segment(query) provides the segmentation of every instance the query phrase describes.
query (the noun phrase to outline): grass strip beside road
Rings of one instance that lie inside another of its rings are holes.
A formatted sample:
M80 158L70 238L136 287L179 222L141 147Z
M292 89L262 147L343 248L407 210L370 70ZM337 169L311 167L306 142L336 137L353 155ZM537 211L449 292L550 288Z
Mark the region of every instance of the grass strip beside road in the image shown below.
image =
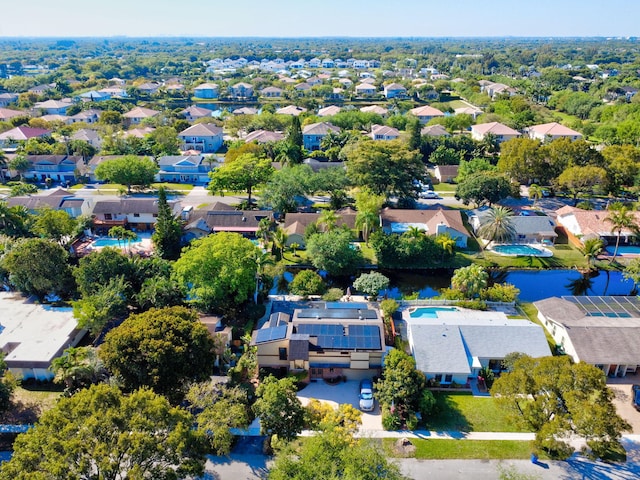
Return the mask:
M496 459L528 459L533 451L533 441L505 440L471 440L437 439L410 439L416 447L414 458L419 459L479 459L483 460ZM386 451L393 456L394 445L397 439L386 438L382 440Z

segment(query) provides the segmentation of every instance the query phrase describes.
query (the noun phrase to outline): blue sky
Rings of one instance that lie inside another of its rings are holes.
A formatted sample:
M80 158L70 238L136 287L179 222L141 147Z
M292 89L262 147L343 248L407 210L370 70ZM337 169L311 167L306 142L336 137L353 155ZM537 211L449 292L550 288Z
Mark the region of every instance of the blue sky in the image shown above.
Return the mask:
M30 0L26 3L9 0L1 7L0 36L224 36L266 36L289 37L314 36L395 37L491 36L640 36L640 1L636 0L338 0L103 0Z

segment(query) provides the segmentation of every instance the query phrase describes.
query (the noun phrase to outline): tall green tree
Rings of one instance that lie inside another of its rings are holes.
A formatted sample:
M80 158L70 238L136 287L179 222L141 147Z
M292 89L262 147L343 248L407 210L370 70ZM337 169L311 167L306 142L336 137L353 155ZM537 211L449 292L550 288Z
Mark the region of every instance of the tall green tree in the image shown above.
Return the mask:
M263 207L270 208L279 213L295 212L303 199L311 190L311 180L314 174L310 166L302 164L284 168L275 172L271 178L264 187L260 198L259 205Z
M356 218L356 227L360 229L363 238L367 244L371 233L380 225L380 219L379 214L385 200L384 196L372 194L369 190L364 189L356 193L355 197L357 213Z
M181 408L171 406L166 399L148 390L138 390L125 397L116 387L100 384L81 391L69 398L61 398L55 406L43 414L36 427L17 437L11 460L3 464L0 470L0 479L90 479L113 480L128 478L174 480L204 473L205 455L205 442L202 434L192 428L193 417Z
M225 190L238 191L242 190L247 192L248 198L247 202L251 205L253 187L267 183L274 171L269 159L265 158L261 158L253 154L243 154L237 158L232 162L225 162L222 166L209 173L211 179L208 188L212 193L220 192Z
M67 299L75 290L75 283L68 262L68 254L59 244L49 240L36 238L17 241L2 260L0 265L9 272L9 281L19 290L27 294L36 296L42 302L47 295L53 294Z
M599 238L589 238L584 241L583 245L580 249L581 253L585 256L589 270L594 268L593 263L598 256L603 252L604 248L604 242Z
M249 299L254 290L256 271L255 252L260 249L249 240L236 233L220 232L192 242L190 246L186 248L174 266L177 279L188 292L193 302L205 311L218 311L223 312L228 308L238 307Z
M100 163L96 168L95 172L96 178L124 185L127 187L127 192L130 193L132 186L142 187L148 187L154 180L155 175L158 173L159 169L155 162L148 158L143 158L133 155L125 155L125 157L113 159Z
M83 297L91 295L97 292L114 278L122 276L127 284L133 285L137 272L136 267L130 258L125 255L119 250L114 248L107 247L97 251L93 251L88 255L80 259L78 267L73 272L79 291ZM130 298L131 292L127 292L127 300Z
M304 429L305 419L305 410L297 397L297 390L294 377L287 377L279 380L271 375L263 380L256 391L257 399L253 406L253 410L260 419L261 429L264 434L275 435L282 440L292 440Z
M516 235L516 229L513 223L513 218L514 214L512 210L506 207L500 206L495 206L488 210L486 217L484 217L478 229L478 235L490 242L495 242L504 243L513 241Z
M573 452L573 447L565 440L575 435L585 438L588 446L598 458L606 458L611 448L619 444L622 432L631 428L617 413L612 401L612 393L606 384L606 379L602 370L582 362L574 364L569 356L533 358L524 356L513 362L512 371L503 374L496 380L490 392L516 423L534 431L536 435L535 446L556 458L568 458Z
M479 206L486 204L491 205L509 196L512 192L510 183L504 176L484 171L470 175L463 182L458 184L456 188L455 196L459 199L466 205L472 202Z
M158 189L158 214L154 232L152 238L156 254L161 258L168 260L175 260L179 257L181 249L182 229L182 224L178 217L174 215L167 201L166 190L163 186Z
M130 316L120 325L108 333L100 350L100 356L109 370L120 378L125 389L131 391L144 386L152 388L156 393L167 396L172 402L180 402L187 390L190 382L204 381L213 373L214 351L214 342L205 325L198 320L197 313L184 307L171 307L162 309L152 309L144 313Z
M92 294L84 296L78 300L72 301L74 316L78 321L78 326L82 328L86 328L96 337L110 321L122 319L128 314L128 292L130 287L125 281L123 276L119 275L111 278L105 285L97 285L95 290Z
M63 245L67 243L76 230L77 223L65 210L56 210L49 208L41 208L35 218L33 229L34 233L42 237L51 239Z
M98 357L96 348L89 346L84 346L80 347L70 347L64 350L63 354L52 361L50 369L55 374L54 382L65 386L65 391L69 393L74 393L89 386L98 382L106 377L106 370L103 364Z
M18 173L22 182L23 179L23 175L27 172L30 167L30 163L25 155L19 154L11 160L8 165L10 170L12 170Z
M307 253L314 267L320 270L325 270L331 275L352 275L364 261L361 250L352 248L351 244L352 236L349 230L341 229L337 229L332 231L324 233L312 235L307 241Z
M371 140L358 142L347 154L347 174L354 185L367 188L376 195L383 195L387 198L394 196L401 198L417 198L418 192L414 181L426 181L427 173L420 154L418 151L408 149L405 143L398 140L381 142Z
M362 273L354 282L353 285L355 289L370 296L375 300L381 291L386 290L389 286L389 278L378 272Z
M303 146L303 138L301 125L299 117L295 116L292 116L290 125L287 131L287 135L285 140L286 148L286 163L290 165L296 165L302 163L304 155Z
M569 192L573 197L575 206L577 202L578 195L583 194L591 195L596 188L606 189L607 172L604 168L593 166L572 166L563 171L557 179L557 183L559 187Z

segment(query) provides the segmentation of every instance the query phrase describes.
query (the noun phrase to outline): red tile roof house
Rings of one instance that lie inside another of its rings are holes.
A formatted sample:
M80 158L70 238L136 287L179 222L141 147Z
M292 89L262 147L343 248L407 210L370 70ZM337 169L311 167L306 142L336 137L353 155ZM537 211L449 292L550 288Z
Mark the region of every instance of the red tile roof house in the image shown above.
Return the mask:
M483 141L488 135L492 135L499 143L515 138L519 137L521 133L505 125L498 122L493 122L489 123L479 124L471 126L471 133L473 140Z
M50 136L52 131L40 128L34 128L22 125L0 134L0 148L6 150L10 150L14 149L18 146L18 142L25 141L31 138L41 138Z
M583 210L577 207L565 206L556 211L556 220L559 226L563 228L572 244L581 247L586 239L593 238L599 238L603 240L608 244L615 244L617 239L617 232L612 232L612 224L605 220L609 215L609 211L593 210ZM627 244L632 238L636 238L637 234L628 229L623 229L620 234L620 245ZM640 212L631 212L635 219L635 224L640 224Z
M576 131L557 123L556 122L531 126L526 129L526 131L531 138L539 140L543 142L551 141L560 138L569 138L573 141L583 138L582 134Z
M144 119L148 118L152 118L160 114L160 112L152 109L141 107L136 107L131 110L123 114L123 119L124 117L126 125L136 125L141 123Z
M434 236L445 233L449 233L456 241L456 246L460 248L466 248L469 234L463 223L461 213L457 210L446 210L441 208L430 210L418 210L396 209L384 208L380 214L381 223L383 231L387 233L403 233L413 226L423 230L427 235Z
M444 113L436 108L427 105L419 107L409 110L410 113L418 118L421 124L425 124L434 118L444 117Z
M302 248L306 246L304 235L306 229L310 224L315 223L320 219L321 213L288 213L285 218L284 229L288 236L287 241L287 246L296 243ZM356 230L356 222L357 212L350 208L343 208L335 212L338 217L336 224L337 227L347 226L350 230Z
M392 140L397 139L400 135L399 130L393 127L382 125L371 125L371 132L369 136L374 140Z

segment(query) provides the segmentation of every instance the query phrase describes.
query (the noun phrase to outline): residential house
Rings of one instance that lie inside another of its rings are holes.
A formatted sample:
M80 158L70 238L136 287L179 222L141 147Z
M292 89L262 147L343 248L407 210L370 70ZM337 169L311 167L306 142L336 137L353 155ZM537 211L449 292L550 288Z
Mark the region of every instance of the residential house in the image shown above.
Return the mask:
M319 109L318 112L318 116L321 117L331 116L335 115L341 111L341 107L335 106L336 105L332 105Z
M411 352L416 362L416 368L424 373L428 381L441 385L449 385L455 382L460 385L468 384L477 378L482 368L487 367L497 372L503 370L501 363L508 354L516 352L525 354L535 358L551 355L543 328L531 321L519 319L509 319L503 312L456 309L438 311L435 318L420 318L420 307L412 307L402 313L407 325L407 335Z
M231 112L235 115L255 115L259 112L256 108L250 107L243 107L236 109Z
M229 86L228 89L229 96L240 99L244 99L253 97L254 93L252 85L244 82L241 82L234 85Z
M46 114L55 115L65 115L67 110L72 104L70 101L54 100L49 100L42 102L37 102L34 106L34 110L40 110Z
M410 110L411 114L418 118L421 124L425 124L432 120L433 118L444 117L444 113L436 108L426 105L425 106L417 107Z
M129 96L126 89L122 86L111 86L99 90L100 93L105 94L109 96L109 98L128 98Z
M0 108L3 108L17 102L18 98L18 95L13 93L0 93Z
M383 321L379 312L366 303L318 302L310 304L310 308L295 309L292 314L279 311L273 312L263 327L253 332L251 345L256 347L258 368L274 369L282 373L307 371L311 379L334 379L342 377L354 380L380 375L385 349Z
M204 83L197 86L194 90L194 97L200 99L214 99L218 98L219 94L219 87L217 84L209 83Z
M256 130L246 135L245 139L245 143L255 142L261 144L273 142L277 142L283 140L286 136L281 132L275 132L264 130Z
M15 149L18 146L19 142L25 141L31 138L43 138L51 135L51 131L46 129L29 127L24 125L22 125L2 133L0 133L0 147L6 151Z
M610 377L624 377L628 374L637 374L640 363L640 297L634 296L565 296L549 298L535 302L534 305L538 311L538 318L553 338L560 351L570 356L576 363L583 362L597 367Z
M307 109L303 107L301 107L294 105L290 105L277 109L275 113L277 114L297 116L307 111Z
M78 140L86 142L93 146L96 150L100 150L102 145L102 141L97 131L89 129L79 129L69 138L72 140Z
M456 210L446 210L440 207L436 209L419 210L397 209L384 208L380 214L382 230L388 234L394 233L401 234L407 231L412 227L416 227L431 236L435 236L447 233L456 241L456 246L460 248L466 248L469 235L464 225L460 211Z
M15 110L6 108L0 108L0 121L8 121L12 118L16 117L27 116L28 114L22 111Z
M161 85L159 83L155 82L147 82L136 86L137 90L144 94L151 95L157 93Z
M4 361L8 369L14 377L24 380L34 379L38 381L52 381L54 374L50 367L53 359L60 357L65 349L76 346L86 334L86 330L79 327L71 307L53 307L49 305L45 306L31 301L13 292L0 291L0 347L4 355Z
M95 201L92 218L94 229L101 232L107 232L112 226L127 226L136 231L143 231L152 230L157 222L158 210L158 200L154 198L120 198L116 199L100 199ZM179 202L171 199L168 203L174 214L180 214Z
M531 126L525 130L532 139L536 139L542 142L546 142L561 138L568 138L574 141L583 138L582 134L576 131L555 122Z
M28 89L28 93L32 93L37 95L40 96L52 90L56 87L56 83L52 83L50 84L43 84L32 87Z
M373 140L394 140L399 138L400 134L399 130L393 127L382 125L371 125L371 131L369 135Z
M515 215L509 218L509 222L513 226L515 233L512 243L523 244L545 244L550 245L554 244L558 235L555 230L556 225L552 218L546 215L539 215L535 212L526 210L522 210L519 215ZM473 229L477 233L480 227L488 218L490 214L490 208L487 206L468 212L468 220Z
M384 95L387 99L398 98L404 98L407 96L407 92L406 88L402 85L398 83L393 83L384 86Z
M93 208L93 201L91 197L87 198L78 197L66 190L61 188L51 190L47 190L37 194L11 197L7 198L7 205L10 207L17 206L21 206L27 209L34 214L40 209L45 208L64 211L69 214L72 218L76 218L82 215L90 215Z
M486 123L474 125L471 128L471 133L473 140L482 141L490 135L499 143L513 139L520 136L521 133L499 122L489 122L491 123Z
M299 83L294 86L294 90L305 93L311 91L312 85L306 82L303 82Z
M223 141L223 129L213 124L202 123L191 126L179 133L178 137L182 143L181 150L196 150L203 153L214 153L218 151L222 145Z
M83 158L80 156L56 155L30 155L26 157L29 162L29 169L24 173L24 177L32 179L38 182L43 182L49 179L58 182L70 184L76 181L75 171L77 162Z
M484 113L482 110L476 107L472 106L467 106L469 107L462 107L454 109L455 116L456 115L469 115L473 118L474 122L478 116Z
M224 232L230 232L237 233L249 238L256 238L256 235L260 228L260 222L265 219L273 220L273 212L269 210L237 210L225 204L218 202L210 208L196 210L189 213L186 219L185 234L186 238L190 240L203 237L213 233Z
M97 123L102 112L100 110L92 109L88 109L90 110L85 110L78 113L70 117L71 123L83 122L89 124L93 124Z
M335 68L335 63L333 59L329 58L324 58L326 59L323 59L321 64L322 68L326 68L328 69Z
M388 114L388 110L385 108L379 105L371 105L369 106L362 107L361 106L360 111L366 113L373 113L381 116L385 116Z
M638 235L633 229L628 228L624 228L619 232L612 232L612 224L605 219L609 216L609 211L595 210L584 210L576 207L564 206L556 211L556 220L559 225L567 235L570 242L580 248L587 239L596 238L603 240L606 246L608 244L615 245L619 235L620 239L618 244L623 245L629 244L634 242ZM640 224L640 212L635 211L630 212L634 219L634 224Z
M151 133L155 131L155 128L146 126L147 127L142 127L134 128L121 132L120 135L125 138L133 137L142 139Z
M421 129L421 136L451 136L447 131L444 126L437 124L435 125L426 126Z
M343 101L345 97L344 93L344 89L336 87L334 87L331 92L324 95L324 99L328 101Z
M362 97L367 97L374 96L377 92L377 90L375 86L364 82L357 85L356 84L355 91L356 95Z
M59 123L69 125L73 123L70 117L65 115L55 114L48 114L37 118L45 122L52 123Z
M287 245L289 246L295 243L304 249L306 245L304 234L306 229L309 225L317 223L321 217L321 213L287 213L283 227L288 236L287 241ZM345 226L352 230L356 230L356 222L357 212L350 208L343 208L335 212L337 216L336 226L341 228Z
M86 92L79 95L79 100L86 102L99 102L107 100L111 98L111 93L102 91L97 91L91 90L93 91Z
M328 122L320 122L304 126L302 130L304 148L309 151L319 150L322 139L330 133L340 133L340 128Z
M517 91L513 88L501 83L496 83L489 81L479 81L481 91L487 94L490 98L494 100L498 98L499 96L504 95L512 96L517 94Z
M144 119L156 117L160 112L152 109L141 107L134 107L133 109L127 112L122 115L127 125L136 125L140 124Z
M211 117L213 112L209 109L191 105L180 112L185 118L187 121L192 122L198 119L203 118Z
M217 162L213 157L211 162L203 155L182 155L180 156L164 156L159 158L157 162L160 169L157 175L157 181L162 182L197 184L204 184L210 182L209 173L217 166Z
M284 91L280 88L272 86L270 86L265 88L260 91L261 96L267 98L278 98L282 97Z
M453 183L458 174L458 165L437 165L434 170L434 175L440 183Z

